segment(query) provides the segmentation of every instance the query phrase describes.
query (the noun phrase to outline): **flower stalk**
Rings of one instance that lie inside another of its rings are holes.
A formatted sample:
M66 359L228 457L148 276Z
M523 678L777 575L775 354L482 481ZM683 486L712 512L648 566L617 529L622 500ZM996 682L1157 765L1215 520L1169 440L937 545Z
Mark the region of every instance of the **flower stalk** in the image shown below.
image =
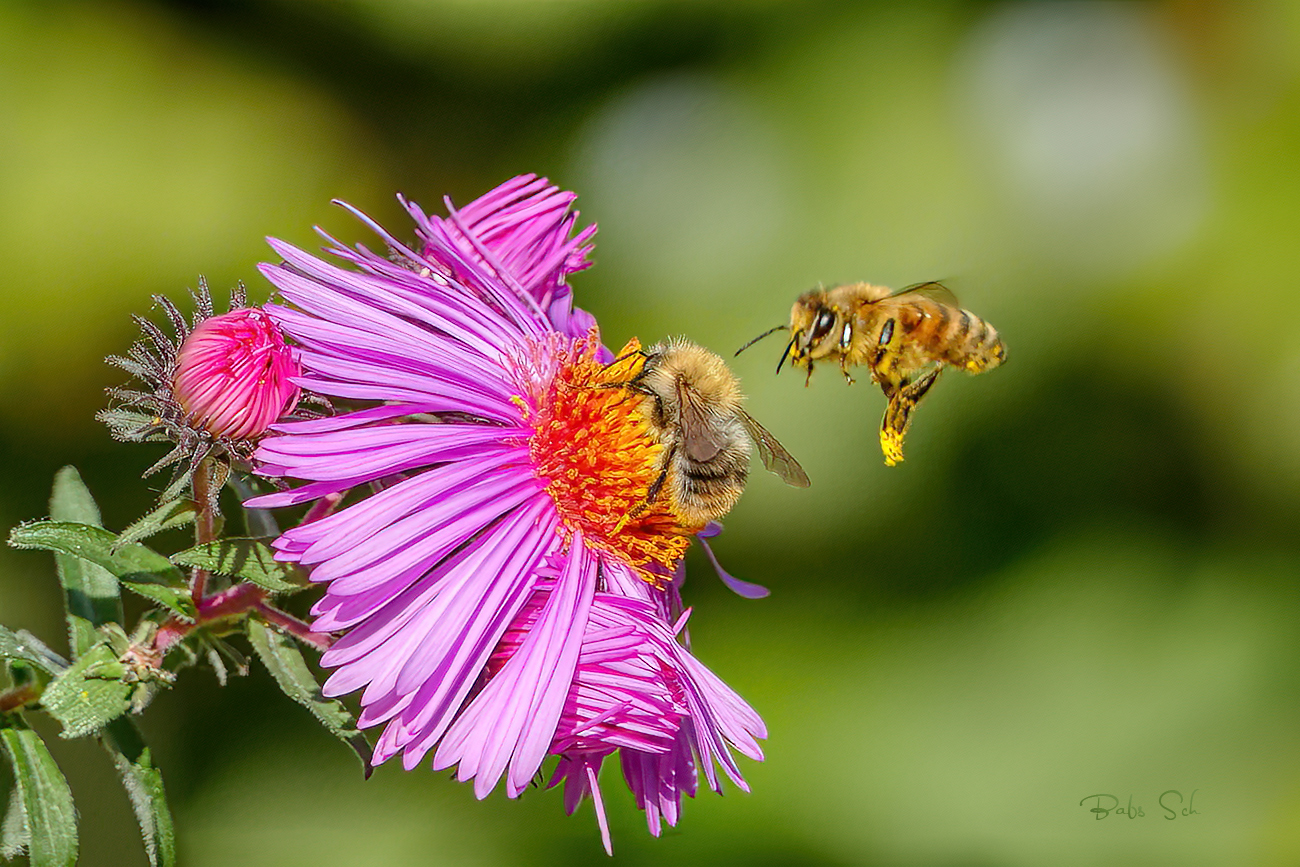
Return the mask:
M202 545L215 540L215 504L220 491L213 490L213 463L211 457L206 457L199 464L194 473L192 483L195 503L197 510L195 520L195 540L197 545ZM191 595L197 610L202 610L209 573L206 569L194 568L191 580Z

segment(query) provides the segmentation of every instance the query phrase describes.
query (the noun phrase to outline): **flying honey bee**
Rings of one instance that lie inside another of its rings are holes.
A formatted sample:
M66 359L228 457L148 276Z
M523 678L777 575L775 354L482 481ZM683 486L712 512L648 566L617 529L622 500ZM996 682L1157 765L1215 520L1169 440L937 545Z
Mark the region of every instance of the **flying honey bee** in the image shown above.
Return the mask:
M914 408L948 366L977 374L1000 365L1006 360L1006 348L994 326L959 306L951 292L939 282L925 282L897 291L863 282L812 290L799 297L792 307L789 324L775 327L746 344L738 353L765 336L788 327L792 335L777 367L778 374L787 357L794 366L806 367L809 379L815 362L837 361L845 378L852 384L849 368L865 365L889 401L881 423L880 440L886 464L892 467L903 460L902 445Z
M756 448L765 467L793 486L807 487L810 481L802 468L780 443L741 407L743 399L737 379L718 355L685 339L675 337L644 350L645 365L625 386L646 396L644 410L654 433L665 446L660 458L660 474L647 493L646 504L654 501L664 489L674 509L687 524L704 524L724 516L738 500L746 482L752 450Z

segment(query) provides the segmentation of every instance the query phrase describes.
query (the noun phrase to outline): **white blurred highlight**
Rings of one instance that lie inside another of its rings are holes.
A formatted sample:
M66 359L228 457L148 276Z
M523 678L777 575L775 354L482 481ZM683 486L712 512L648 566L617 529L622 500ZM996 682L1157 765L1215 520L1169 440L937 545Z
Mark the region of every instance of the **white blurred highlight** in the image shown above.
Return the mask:
M1156 21L1141 5L1087 2L1004 4L972 31L957 69L960 99L990 162L991 174L1035 250L1026 252L1095 277L1119 277L1150 259L1176 251L1193 238L1209 208L1209 187L1202 137L1182 69L1167 46Z
M784 163L771 125L736 92L707 77L677 74L653 79L614 98L599 110L580 136L576 164L587 209L602 223L601 254L661 292L685 296L720 281L732 281L752 275L754 266L778 243L789 212L789 185L782 180Z

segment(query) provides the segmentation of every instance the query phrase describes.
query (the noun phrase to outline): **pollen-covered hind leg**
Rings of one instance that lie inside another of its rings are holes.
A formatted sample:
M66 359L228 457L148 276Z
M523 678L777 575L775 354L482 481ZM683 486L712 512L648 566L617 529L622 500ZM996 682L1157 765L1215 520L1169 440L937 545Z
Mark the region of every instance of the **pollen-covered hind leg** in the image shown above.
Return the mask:
M886 464L893 467L903 461L903 442L908 428L911 422L911 415L915 407L937 380L943 368L937 368L915 381L905 385L894 392L890 398L881 422L880 441Z

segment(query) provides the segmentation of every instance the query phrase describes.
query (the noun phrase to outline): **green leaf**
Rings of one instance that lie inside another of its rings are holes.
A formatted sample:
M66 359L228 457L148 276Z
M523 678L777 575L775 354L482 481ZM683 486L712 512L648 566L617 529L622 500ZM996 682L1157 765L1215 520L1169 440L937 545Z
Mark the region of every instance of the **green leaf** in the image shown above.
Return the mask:
M133 544L114 550L118 536L102 528L79 523L47 521L31 523L16 528L10 533L9 544L15 548L39 549L72 555L105 568L130 589L188 619L195 619L194 607L181 572L163 556L139 544Z
M299 591L305 586L303 581L297 580L300 573L297 569L275 560L272 550L261 541L249 538L228 538L197 546L173 555L172 561L180 565L202 568L214 573L245 579L269 591L277 593Z
M64 591L71 652L74 658L79 657L98 640L97 627L106 622L121 622L123 618L118 582L111 572L99 565L65 553L55 553L57 571ZM70 522L102 527L99 509L76 469L67 465L56 474L50 501L50 514L53 521Z
M14 788L10 793L9 802L3 821L0 825L0 856L7 860L11 860L27 852L30 841L27 828L26 819L18 789Z
M0 716L0 738L12 766L22 815L22 822L32 867L52 867L75 864L78 850L76 814L68 784L41 739L16 716ZM5 826L7 832L11 821L7 816ZM5 847L11 843L7 837Z
M369 763L370 745L356 727L354 716L338 701L325 697L295 642L286 636L255 620L249 620L248 625L249 638L254 649L286 695L306 708L333 734L353 749L362 762L365 775L369 776L372 769Z
M134 722L127 718L118 718L106 727L101 742L112 758L128 796L140 827L146 851L152 867L170 867L176 863L173 822L160 771L153 765L151 753Z
M7 661L22 661L34 665L41 670L50 674L57 674L68 668L68 663L28 632L21 630L15 633L0 625L0 659Z
M180 527L193 523L197 514L197 508L194 502L187 497L163 503L130 525L119 537L116 543L116 549L142 540L163 531Z
M135 684L122 681L128 671L108 644L99 644L90 649L70 668L47 686L41 697L41 706L64 726L63 737L73 738L92 733L131 709Z

